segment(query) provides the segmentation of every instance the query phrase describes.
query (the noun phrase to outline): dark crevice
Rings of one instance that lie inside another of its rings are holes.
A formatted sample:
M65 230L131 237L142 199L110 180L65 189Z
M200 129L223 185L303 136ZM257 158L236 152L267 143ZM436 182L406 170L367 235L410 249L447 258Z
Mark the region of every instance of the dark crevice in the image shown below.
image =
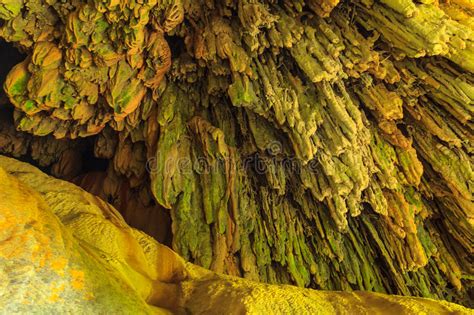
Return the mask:
M0 39L0 61L1 59L0 68L0 82L2 82L2 87L8 73L12 68L14 66L25 59L26 55L23 54L10 43L4 41Z
M83 173L94 172L104 172L106 171L108 166L109 160L95 157L94 152L94 145L93 141L89 141L90 143L82 153L82 166L83 164L82 171Z

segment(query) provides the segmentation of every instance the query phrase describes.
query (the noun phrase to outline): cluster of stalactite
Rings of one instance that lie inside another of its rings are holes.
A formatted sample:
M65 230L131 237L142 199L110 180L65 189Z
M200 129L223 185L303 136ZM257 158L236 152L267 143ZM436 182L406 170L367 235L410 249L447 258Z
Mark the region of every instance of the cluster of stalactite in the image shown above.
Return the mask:
M140 218L148 234L172 224L172 247L186 259L212 270L272 283L290 283L313 288L337 290L364 290L439 298L466 304L473 289L474 215L473 129L474 95L474 5L466 1L359 0L355 1L305 0L153 0L147 1L113 0L66 1L46 0L0 1L1 36L29 55L26 60L13 68L5 81L5 90L14 108L14 126L1 124L0 141L2 152L18 156L29 155L57 176L70 179L102 197L121 205L130 218ZM68 140L93 135L94 157L110 161L106 172L81 174L79 153L87 139ZM162 207L170 210L171 223L161 211Z

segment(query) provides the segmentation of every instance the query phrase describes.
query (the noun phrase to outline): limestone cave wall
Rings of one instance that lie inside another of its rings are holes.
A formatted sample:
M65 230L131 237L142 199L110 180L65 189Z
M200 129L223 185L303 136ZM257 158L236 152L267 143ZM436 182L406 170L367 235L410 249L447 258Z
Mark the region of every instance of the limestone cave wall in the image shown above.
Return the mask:
M325 290L360 290L443 299L472 307L474 232L473 182L474 42L474 4L467 0L359 0L353 1L317 0L0 0L1 53L16 49L19 55L4 53L9 62L0 107L0 152L33 163L56 177L69 180L118 207L127 222L169 245L187 260L214 271L270 283L284 283Z

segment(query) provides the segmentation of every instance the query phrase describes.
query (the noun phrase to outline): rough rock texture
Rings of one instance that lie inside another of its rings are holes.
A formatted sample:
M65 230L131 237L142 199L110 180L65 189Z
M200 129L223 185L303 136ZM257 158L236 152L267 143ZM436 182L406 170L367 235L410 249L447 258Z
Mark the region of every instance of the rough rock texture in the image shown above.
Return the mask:
M159 244L149 236L128 226L118 212L111 206L74 185L50 177L28 164L0 156L0 308L2 313L11 314L21 313L90 314L117 314L160 313L159 309L151 305L156 304L167 306L167 302L172 303L172 294L177 295L177 282L185 278L184 261L168 248ZM166 297L164 302L155 296Z
M6 313L139 314L160 314L169 311L197 314L247 313L252 314L332 314L336 312L342 314L421 314L471 314L468 309L448 302L361 292L348 293L310 290L287 286L267 285L228 276L221 276L183 261L180 257L145 234L128 226L114 208L96 197L71 184L50 177L28 164L0 156L0 296L0 309Z
M57 176L70 179L118 206L127 218L159 238L170 238L165 227L171 226L173 248L187 260L219 272L271 283L292 283L301 286L332 290L362 290L445 299L472 306L474 268L473 143L474 4L463 0L439 1L384 0L330 1L304 0L153 0L149 1L115 0L62 1L56 0L0 0L0 36L28 54L26 60L10 70L4 88L15 110L13 115L16 129L42 138L15 132L11 126L2 126L2 151L19 156L31 156ZM94 135L93 156L110 161L106 172L81 172L77 158L81 145L64 140ZM169 209L170 219L163 211Z

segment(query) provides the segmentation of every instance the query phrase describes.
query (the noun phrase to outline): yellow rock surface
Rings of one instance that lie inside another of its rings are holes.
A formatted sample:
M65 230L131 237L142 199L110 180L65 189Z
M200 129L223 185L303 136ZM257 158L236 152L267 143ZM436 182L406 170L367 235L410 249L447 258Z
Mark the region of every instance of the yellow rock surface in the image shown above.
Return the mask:
M472 310L448 302L363 292L342 292L318 291L290 286L268 285L228 276L222 276L185 262L175 253L143 233L128 226L118 212L111 206L96 197L69 183L49 177L34 167L10 158L0 156L0 310L6 313L135 314L162 313L221 314L332 314L336 313L347 314L473 314Z
M173 290L172 284L159 284L163 281L170 283L182 279L184 275L183 261L175 254L146 235L129 227L114 208L72 184L49 177L30 165L3 156L0 160L0 213L0 308L8 313L36 311L42 313L56 312L67 313L75 312L116 314L143 313L159 313L159 309L152 307L146 301L166 305L172 300L159 301L157 290Z

